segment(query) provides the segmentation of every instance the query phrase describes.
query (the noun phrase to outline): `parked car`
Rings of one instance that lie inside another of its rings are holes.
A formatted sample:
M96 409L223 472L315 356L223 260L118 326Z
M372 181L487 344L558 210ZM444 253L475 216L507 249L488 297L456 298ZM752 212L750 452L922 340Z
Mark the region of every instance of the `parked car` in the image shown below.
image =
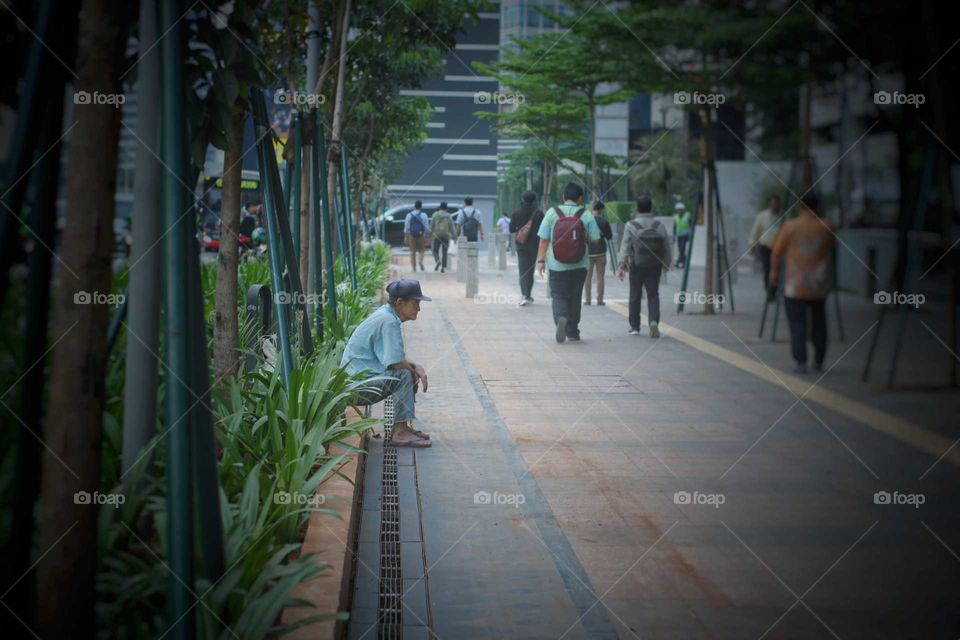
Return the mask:
M403 227L407 214L414 209L413 204L404 204L390 208L376 219L376 232L381 239L392 246L403 246ZM432 217L433 213L439 209L440 202L424 203L421 209L427 214L428 218ZM448 211L455 216L460 210L454 206L448 206Z

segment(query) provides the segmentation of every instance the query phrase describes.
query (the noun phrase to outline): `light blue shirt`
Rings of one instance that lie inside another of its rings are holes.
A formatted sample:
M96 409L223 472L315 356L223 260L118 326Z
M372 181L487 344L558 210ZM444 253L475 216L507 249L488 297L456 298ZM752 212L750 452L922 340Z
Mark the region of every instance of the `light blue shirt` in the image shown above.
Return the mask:
M552 271L566 271L581 268L587 269L589 265L589 251L585 249L583 257L579 263L560 263L553 257L552 236L553 227L558 218L555 207L550 207L548 211L544 213L544 218L538 230L538 237L549 240L546 258L546 267ZM588 242L594 242L600 239L600 230L590 209L586 207L581 217L581 221L586 229ZM570 201L565 201L559 208L565 216L573 216L582 206Z
M390 365L405 361L405 354L400 319L391 305L385 304L376 310L357 327L347 343L341 361L341 366L352 374L367 370L377 375L383 375Z

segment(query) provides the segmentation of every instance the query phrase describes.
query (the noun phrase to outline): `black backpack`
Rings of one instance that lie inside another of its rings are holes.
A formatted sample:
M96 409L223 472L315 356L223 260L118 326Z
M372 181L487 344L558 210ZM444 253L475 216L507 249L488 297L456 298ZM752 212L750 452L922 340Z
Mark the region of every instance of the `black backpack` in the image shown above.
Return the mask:
M636 220L631 220L628 224L632 226L636 234L632 239L629 248L629 257L631 266L643 269L657 267L662 267L664 262L663 258L666 254L666 239L660 232L660 221L654 220L649 226L645 226Z
M476 216L476 210L473 208L469 214L465 209L463 212L463 216L462 231L467 240L473 242L477 241L479 230L479 221Z

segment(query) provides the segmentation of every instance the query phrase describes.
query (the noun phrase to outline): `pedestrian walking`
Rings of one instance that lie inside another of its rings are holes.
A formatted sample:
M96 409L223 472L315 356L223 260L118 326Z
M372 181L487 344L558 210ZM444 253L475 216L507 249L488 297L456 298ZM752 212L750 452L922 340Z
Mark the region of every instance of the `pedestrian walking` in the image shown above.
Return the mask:
M511 232L510 229L510 219L504 212L497 222L497 226L500 233L504 236L504 240L507 244L506 251L510 253L513 245Z
M537 196L534 191L525 191L521 197L521 205L511 216L509 230L516 234L516 246L521 297L520 306L525 306L534 302L532 292L539 242L537 234L545 214L536 206Z
M669 269L672 261L670 240L666 230L652 215L652 198L648 195L641 195L637 200L637 215L626 224L620 250L620 263L617 277L622 280L625 273L629 272L629 301L628 318L630 335L640 335L640 318L642 293L645 289L649 311L649 329L651 338L659 338L660 307L659 302L659 284L662 272Z
M427 236L429 232L429 218L422 210L422 202L418 199L414 204L414 209L407 214L404 223L404 241L410 250L412 269L416 273L418 263L421 271L425 271L423 263Z
M807 373L807 356L806 337L809 324L814 350L814 370L822 370L827 347L827 327L825 309L825 300L832 287L831 260L836 238L830 225L819 218L817 212L818 204L814 195L809 193L800 198L797 217L782 224L775 240L771 257L769 282L772 287L778 282L781 259L785 258L784 286L783 290L786 313L790 327L792 355L796 363L794 373Z
M546 212L539 228L538 271L541 275L548 269L552 301L552 311L556 329L555 336L558 343L580 340L581 295L589 261L587 243L600 239L600 231L592 214L582 206L584 192L581 186L571 182L565 186L563 194L564 202Z
M441 202L439 208L430 219L429 229L433 238L432 247L432 251L435 262L435 271L440 270L442 274L447 267L449 243L454 229L454 223L446 202Z
M690 213L685 209L685 205L681 202L675 203L674 226L674 235L677 246L678 253L675 265L678 268L682 268L686 264L687 246L690 235Z
M596 272L597 294L597 306L604 306L604 285L607 249L607 241L612 240L612 227L605 217L605 204L601 201L596 201L593 206L593 215L600 231L600 239L595 242L589 243L589 264L584 283L584 304L591 305L591 292L592 274Z
M767 300L773 300L776 294L777 282L770 279L772 250L778 233L781 216L780 212L781 202L779 196L773 194L768 201L768 208L760 212L756 215L749 239L749 244L753 253L760 259L763 271L764 285L766 289Z
M473 207L473 200L470 196L464 199L464 206L456 216L457 231L458 237L463 236L467 241L472 242L485 240L480 211Z
M402 279L387 284L388 302L377 309L357 326L347 343L341 361L341 367L351 374L364 376L355 388L360 404L374 404L392 396L394 400L394 419L391 438L387 446L424 448L432 446L429 435L414 428L412 424L415 417L415 397L421 383L425 393L428 389L428 377L422 366L406 359L401 326L403 322L416 320L420 309L420 302L432 300L423 294L418 280Z

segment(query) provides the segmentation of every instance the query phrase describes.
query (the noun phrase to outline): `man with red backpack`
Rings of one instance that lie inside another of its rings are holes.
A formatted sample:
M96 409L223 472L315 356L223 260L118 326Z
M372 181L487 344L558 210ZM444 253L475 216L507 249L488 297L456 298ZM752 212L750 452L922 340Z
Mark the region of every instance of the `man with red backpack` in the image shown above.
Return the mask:
M556 326L556 342L580 341L579 323L581 314L581 296L589 262L588 243L600 240L600 230L591 212L583 206L584 188L572 182L566 185L563 193L564 203L551 208L545 213L538 232L540 240L537 263L538 273L543 276L545 269L549 269L549 284L551 289L553 318Z

